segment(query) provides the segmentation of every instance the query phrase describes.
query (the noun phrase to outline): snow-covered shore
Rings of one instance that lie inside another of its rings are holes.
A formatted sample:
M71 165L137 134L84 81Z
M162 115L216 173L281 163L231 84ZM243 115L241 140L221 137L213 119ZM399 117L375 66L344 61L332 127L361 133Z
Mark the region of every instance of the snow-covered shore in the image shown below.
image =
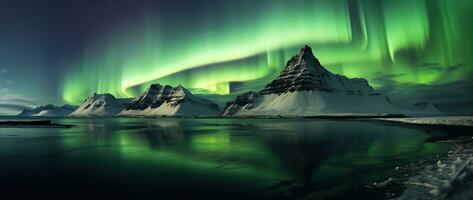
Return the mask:
M473 116L445 116L441 117L424 117L402 118L377 118L377 120L381 120L388 121L398 122L410 124L429 125L436 125L457 126L473 126Z
M473 191L471 187L461 192L454 192L459 187L466 184L471 186L471 177L473 174L473 147L471 147L471 137L463 141L457 142L447 155L443 156L433 163L426 166L420 171L403 182L404 186L407 188L398 199L406 200L409 199L469 199L473 198ZM469 141L467 145L465 145L465 141Z

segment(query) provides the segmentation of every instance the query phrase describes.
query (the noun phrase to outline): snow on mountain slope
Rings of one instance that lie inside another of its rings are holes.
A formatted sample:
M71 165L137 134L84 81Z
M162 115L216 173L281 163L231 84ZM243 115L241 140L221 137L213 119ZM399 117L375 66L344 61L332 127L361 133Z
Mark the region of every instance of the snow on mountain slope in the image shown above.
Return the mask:
M126 101L125 100L117 99L111 94L95 94L89 97L81 104L77 110L70 114L70 116L111 116L115 115L124 109Z
M230 109L237 109L236 113L239 115L294 115L305 116L337 113L341 114L358 113L367 113L374 114L395 112L395 109L390 109L383 96L359 96L345 95L338 93L328 93L316 91L300 91L296 92L289 92L278 95L278 94L259 95L257 98L253 99L254 102L246 105L232 107L232 106L226 108L225 112L235 112ZM381 110L385 112L380 112Z
M78 107L69 105L57 106L49 104L43 106L39 106L33 109L26 109L21 112L18 116L67 116L73 112L73 111Z
M224 110L223 115L291 115L306 116L326 114L347 113L355 113L353 114L366 113L376 114L385 113L400 113L399 109L391 104L390 100L385 96L376 92L368 83L365 79L357 78L351 79L341 75L333 74L323 67L314 55L310 47L306 46L300 50L300 52L289 60L285 68L276 79L267 85L264 89L259 92L251 92L238 96L235 101L229 102Z
M181 86L173 87L168 85L164 86L157 84L152 84L142 95L133 99L119 115L130 116L145 116L168 115L217 115L220 111L218 105L206 99L192 95L188 90Z

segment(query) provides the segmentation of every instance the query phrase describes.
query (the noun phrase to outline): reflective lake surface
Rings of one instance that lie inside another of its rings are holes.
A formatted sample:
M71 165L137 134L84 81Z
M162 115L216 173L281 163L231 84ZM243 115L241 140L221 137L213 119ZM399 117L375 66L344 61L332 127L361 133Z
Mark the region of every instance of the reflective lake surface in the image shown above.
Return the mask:
M432 138L452 134L447 131L422 128L387 122L302 119L214 119L90 118L86 119L56 118L52 122L75 125L71 128L20 128L0 127L0 190L3 195L22 197L46 197L62 199L106 199L121 198L144 199L278 199L346 199L355 198L353 190L376 181L382 181L391 175L397 166L416 160L445 153L449 148L449 144L432 142Z

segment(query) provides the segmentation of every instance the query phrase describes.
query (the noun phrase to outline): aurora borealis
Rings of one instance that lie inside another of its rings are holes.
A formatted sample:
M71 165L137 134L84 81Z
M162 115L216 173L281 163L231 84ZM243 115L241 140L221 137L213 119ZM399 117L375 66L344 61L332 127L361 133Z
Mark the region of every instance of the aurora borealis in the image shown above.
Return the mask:
M8 28L9 20L19 20L31 25L31 40L36 42L22 45L31 47L27 55L16 55L15 59L39 56L35 52L44 52L44 62L37 62L33 70L48 71L25 81L37 89L20 86L22 95L29 94L45 101L78 104L87 96L93 93L111 93L118 97L132 97L143 91L152 82L175 85L181 84L195 93L206 95L230 96L244 91L260 89L278 74L289 58L304 44L311 45L321 63L331 71L351 77L362 77L368 79L373 86L396 100L402 101L408 93L415 92L414 88L462 83L472 83L473 41L470 36L473 32L470 22L472 18L473 1L467 0L293 0L217 0L131 1L119 0L71 1L44 1L40 3L21 0L15 1L0 1L0 9L14 10L0 16L0 29ZM23 76L29 71L27 67L16 67L10 56L0 55L0 68L10 70L11 78ZM6 34L0 34L0 43L24 42L21 37L15 37L15 31L10 31ZM17 91L13 85L0 82L0 88L10 91ZM44 17L35 19L35 9L46 9ZM472 97L462 96L460 101L469 103ZM29 4L42 4L29 8L23 8ZM7 48L0 47L0 53L7 52ZM435 103L447 105L446 99ZM46 90L48 95L42 96Z

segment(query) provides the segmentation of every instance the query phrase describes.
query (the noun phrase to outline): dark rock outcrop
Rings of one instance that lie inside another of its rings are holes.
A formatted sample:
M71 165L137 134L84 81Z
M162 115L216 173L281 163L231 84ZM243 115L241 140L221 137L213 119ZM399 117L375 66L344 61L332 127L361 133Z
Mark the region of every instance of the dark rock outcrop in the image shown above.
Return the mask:
M305 46L305 47L301 49L299 53L291 58L287 63L284 69L277 78L267 85L264 89L259 92L262 94L279 94L287 92L301 91L306 90L318 90L332 92L335 90L328 84L327 79L330 77L331 73L324 68L320 63L318 59L314 57L312 50L309 46Z
M169 85L152 84L143 94L139 96L134 99L128 104L124 110L123 115L129 115L134 112L127 112L130 111L142 111L146 109L156 109L165 106L169 109L173 109L180 105L184 104L189 105L193 105L188 109L197 108L194 110L201 110L204 108L217 113L221 111L218 105L206 99L199 97L193 95L192 93L182 86L173 87ZM147 115L146 113L142 113L143 115Z
M218 105L212 102L202 98L199 98L191 94L188 90L181 86L173 87L169 85L163 86L159 84L152 84L142 95L132 100L127 106L125 110L143 110L149 107L154 108L160 107L163 103L168 103L174 107L180 104L185 102L189 102L197 104L202 104L202 106L209 106L215 110L219 110Z

